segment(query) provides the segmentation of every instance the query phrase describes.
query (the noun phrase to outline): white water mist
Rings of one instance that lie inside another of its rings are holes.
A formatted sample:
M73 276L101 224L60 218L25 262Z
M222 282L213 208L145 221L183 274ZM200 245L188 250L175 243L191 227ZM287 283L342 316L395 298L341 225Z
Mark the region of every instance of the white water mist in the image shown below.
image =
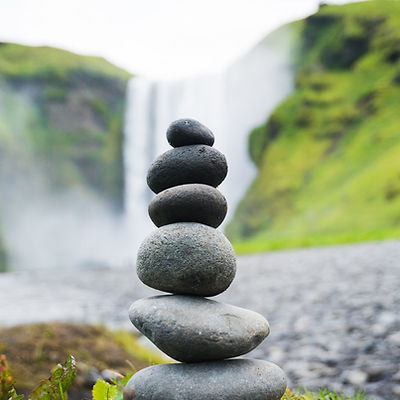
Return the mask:
M154 228L147 214L147 206L152 195L146 184L146 171L156 156L169 149L165 134L169 124L176 119L185 118L195 118L210 128L216 135L215 147L227 156L229 168L228 176L219 189L226 196L229 205L228 220L253 179L256 171L248 156L248 135L253 128L266 120L269 114L283 98L293 90L293 81L291 27L285 26L269 36L225 71L207 75L188 78L180 81L153 81L134 77L129 84L125 132L125 160L126 182L125 202L127 215L127 223L130 229L132 254L134 254L144 236Z

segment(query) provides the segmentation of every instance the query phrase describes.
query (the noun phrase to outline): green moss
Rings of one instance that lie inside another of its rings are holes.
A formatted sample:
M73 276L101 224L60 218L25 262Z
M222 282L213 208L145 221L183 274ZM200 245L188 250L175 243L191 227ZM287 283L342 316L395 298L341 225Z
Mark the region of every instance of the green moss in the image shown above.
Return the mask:
M307 390L299 390L297 394L297 392L293 392L287 388L285 395L280 400L373 400L369 397L367 397L365 393L361 391L355 391L353 395L349 396L345 394L341 394L327 389L321 389L316 393L311 392Z
M166 362L159 354L146 349L139 345L135 336L127 332L112 332L102 326L97 326L81 324L55 323L41 323L43 324L25 325L0 329L0 353L5 354L9 363L10 371L16 382L17 393L28 393L34 389L41 380L46 378L55 364L62 362L71 354L76 359L78 370L77 377L71 388L71 393L82 393L92 385L86 380L91 368L100 371L108 368L123 374L127 374L155 363Z
M271 249L399 237L400 207L400 86L396 81L400 68L400 55L396 58L400 48L400 2L383 0L349 4L341 6L325 6L315 15L303 21L302 38L302 51L298 59L296 77L296 89L273 113L266 123L253 131L250 137L250 151L259 168L259 173L237 210L233 221L227 228L227 234L241 253ZM280 130L272 142L265 127L273 121L280 121ZM357 45L357 52L353 48L355 38L366 38L367 45Z
M46 100L47 101L62 101L66 99L68 92L67 88L58 86L54 87L50 86L50 87L45 88L43 92L43 96Z
M38 78L61 80L67 78L71 73L71 71L83 71L90 76L96 76L101 75L124 80L128 80L132 76L128 72L111 64L101 57L82 56L68 51L45 46L41 47L35 47L27 46L11 43L2 43L0 46L0 75L18 78L30 79L31 78L40 79Z

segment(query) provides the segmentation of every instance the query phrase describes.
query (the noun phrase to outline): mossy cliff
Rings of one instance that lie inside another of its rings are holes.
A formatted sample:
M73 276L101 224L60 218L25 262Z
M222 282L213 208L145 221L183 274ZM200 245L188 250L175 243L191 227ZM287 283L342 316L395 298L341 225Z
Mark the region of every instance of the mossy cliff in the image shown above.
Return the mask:
M123 193L123 167L122 163L123 115L126 86L130 74L100 58L77 55L66 51L48 47L31 47L8 43L0 43L0 181L9 183L22 177L30 181L34 172L39 183L45 179L45 183L49 190L59 192L69 188L88 190L98 196L114 210L121 209ZM1 242L0 231L0 265L5 263L5 252ZM1 196L0 201L7 201Z
M400 1L379 0L343 5L325 5L315 14L296 24L300 45L296 60L296 86L294 92L276 108L265 124L254 129L249 138L249 148L252 159L258 168L258 175L237 209L233 220L227 228L227 234L236 244L237 250L245 252L284 247L334 243L400 236Z

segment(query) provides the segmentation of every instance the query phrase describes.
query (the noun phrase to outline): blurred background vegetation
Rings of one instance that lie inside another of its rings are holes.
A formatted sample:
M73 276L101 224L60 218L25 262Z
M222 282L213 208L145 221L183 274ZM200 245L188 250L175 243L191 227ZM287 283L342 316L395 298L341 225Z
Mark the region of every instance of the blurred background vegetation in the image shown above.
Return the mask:
M370 1L340 6L324 6L314 15L295 23L299 42L296 67L296 87L294 93L279 105L266 122L252 131L249 140L250 155L258 168L258 175L236 212L234 221L227 228L228 236L235 241L238 251L249 252L279 248L349 242L400 237L400 62L400 6L398 2Z

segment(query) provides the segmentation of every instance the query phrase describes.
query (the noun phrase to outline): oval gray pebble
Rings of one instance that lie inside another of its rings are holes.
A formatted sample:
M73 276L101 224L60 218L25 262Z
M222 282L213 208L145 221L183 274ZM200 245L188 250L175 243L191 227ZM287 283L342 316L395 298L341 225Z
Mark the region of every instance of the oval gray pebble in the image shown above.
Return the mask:
M250 359L236 359L201 363L197 364L168 364L151 366L136 373L127 383L124 393L124 400L232 400L279 400L283 395L287 386L286 377L282 370L274 364L266 361Z
M196 222L208 225L216 228L221 224L227 213L227 203L225 197L216 189L208 185L200 184L188 184L172 187L161 192L149 203L149 216L157 227L177 222Z
M167 131L167 139L170 145L174 147L187 146L185 145L204 144L210 146L214 145L214 136L210 129L196 120L192 119L180 119L171 123Z
M190 294L204 296L215 296L228 288L234 278L236 271L236 258L232 246L226 237L219 231L203 224L187 222L166 225L152 232L142 243L138 251L137 264L137 274L141 281L152 288L172 293L183 294Z
M147 184L153 192L158 193L168 188L175 186L192 183L201 183L216 187L224 180L227 174L227 163L224 155L217 150L207 145L192 145L188 146L178 147L170 150L162 154L153 162L148 171L147 176Z
M155 344L161 350L174 359L183 362L196 362L212 360L219 360L239 356L250 351L260 344L269 333L269 326L267 320L261 315L253 311L195 296L164 295L138 300L131 305L129 312L129 316L134 326Z

